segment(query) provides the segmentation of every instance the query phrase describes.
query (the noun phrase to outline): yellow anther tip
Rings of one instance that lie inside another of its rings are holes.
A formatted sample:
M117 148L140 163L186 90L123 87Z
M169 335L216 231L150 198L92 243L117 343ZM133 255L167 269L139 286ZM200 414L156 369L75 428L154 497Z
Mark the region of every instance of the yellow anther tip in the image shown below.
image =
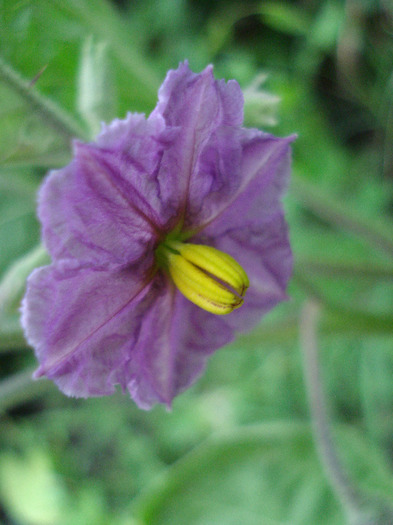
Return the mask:
M191 301L203 309L217 315L225 315L240 307L244 302L244 296L250 282L244 270L233 257L212 247L188 243L172 242L163 243L160 255L164 253L167 261L166 267L179 291Z

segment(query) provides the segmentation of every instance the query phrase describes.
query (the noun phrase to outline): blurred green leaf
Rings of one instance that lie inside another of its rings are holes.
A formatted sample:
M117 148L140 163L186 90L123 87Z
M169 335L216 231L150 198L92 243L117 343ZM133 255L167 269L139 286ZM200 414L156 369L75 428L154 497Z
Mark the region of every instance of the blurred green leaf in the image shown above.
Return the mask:
M382 340L375 338L370 338L369 340L361 342L362 350L359 366L359 372L360 380L359 384L362 406L364 410L365 418L365 423L370 434L386 453L389 456L393 446L393 407L392 403L393 395L393 384L392 380L393 368L393 354L391 340Z
M29 275L36 267L48 264L50 260L48 254L41 244L34 248L34 249L15 261L5 273L0 282L0 353L15 349L25 348L26 344L23 336L19 318L19 313L21 302L26 286L26 280Z
M38 109L36 93L32 93L33 87L27 89L30 98L32 94L35 101L28 100L19 93L3 83L0 77L0 113L3 124L0 130L0 165L5 168L11 167L16 168L21 167L28 168L32 166L51 166L61 164L69 157L69 142L70 135L64 130L60 133L54 132L52 124L48 123L48 116L46 107L43 116Z
M50 2L58 12L75 21L81 26L82 32L87 31L102 42L106 42L121 65L126 70L129 84L131 87L130 92L137 101L135 105L139 108L141 103L147 107L152 106L155 102L159 80L146 60L134 46L132 35L120 15L110 3L104 0L97 0L93 4L87 0L71 0L65 3L60 0ZM43 0L42 7L50 3Z
M22 173L11 170L0 171L0 244L1 248L0 253L0 272L4 272L9 265L16 259L38 244L39 240L39 228L35 208L35 194L38 187L39 179L30 172L26 171Z
M241 524L254 525L277 523L287 523L303 525L320 523L329 524L343 524L343 515L328 486L312 446L310 433L307 427L301 424L277 422L238 430L226 435L219 435L208 440L167 471L156 484L139 499L133 508L141 523L156 524ZM343 428L338 435L350 469L360 479L365 490L371 489L375 499L370 497L378 508L390 499L390 492L393 488L393 478L381 457L356 432Z
M305 11L294 5L282 2L263 1L260 5L259 11L268 25L277 30L294 35L304 35L308 32L310 25L310 17Z
M51 384L47 381L34 381L32 376L35 368L29 368L23 372L19 372L4 379L0 380L0 416L7 410L14 408L21 403L25 403L30 400L36 398L47 391Z
M53 525L53 523L61 523L64 500L64 489L50 462L50 458L36 448L30 450L26 457L21 457L14 453L4 454L0 459L0 493L9 513L20 523L27 525Z
M50 260L49 256L41 244L14 262L0 281L0 327L3 316L16 314L19 308L22 297L24 293L26 280L30 273L37 267L49 264Z
M0 328L0 353L8 353L13 350L25 349L27 345L26 341L23 334L20 321L19 314L18 315L6 316L1 319Z
M319 11L315 18L311 31L306 32L309 39L309 46L327 51L334 49L342 26L345 15L345 5L334 0L329 0L320 4Z
M296 198L307 208L317 215L331 224L337 227L351 232L363 239L376 248L387 254L393 259L393 238L391 225L381 220L373 220L368 217L364 217L360 210L356 210L328 194L326 190L322 191L314 184L309 182L303 177L296 176L293 181L292 190Z
M83 129L79 125L65 110L47 98L39 94L35 88L34 83L29 83L16 71L0 57L0 81L7 85L10 89L23 99L31 111L35 112L47 125L51 127L60 135L68 139L75 137L83 138L85 134Z
M127 18L118 12L115 6L105 0L97 0L93 4L87 0L73 0L69 2L39 0L33 3L27 2L4 2L4 8L0 13L0 22L3 29L2 40L2 54L24 77L32 79L46 66L45 70L36 83L37 89L45 96L49 96L64 110L77 117L76 101L77 97L77 85L76 80L81 46L89 35L108 47L108 56L120 98L119 103L119 110L123 115L126 110L139 111L150 111L155 104L160 77L156 75L148 60L138 47L138 39L127 22Z

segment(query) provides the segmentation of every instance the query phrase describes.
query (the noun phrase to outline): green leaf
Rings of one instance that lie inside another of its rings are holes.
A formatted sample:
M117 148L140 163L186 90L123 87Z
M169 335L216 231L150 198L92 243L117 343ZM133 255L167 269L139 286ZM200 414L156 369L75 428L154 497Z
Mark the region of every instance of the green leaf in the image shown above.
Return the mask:
M43 246L39 245L29 252L14 262L5 274L0 282L0 327L3 316L15 314L19 308L21 299L24 293L26 280L30 273L37 267L49 264L50 260L49 256Z
M71 0L67 2L60 0L54 0L51 4L57 11L78 24L82 33L87 31L101 41L107 43L113 54L127 74L128 83L131 87L129 91L137 98L139 102L148 107L155 103L159 80L145 58L141 54L139 50L134 47L132 37L126 24L119 14L111 4L103 0L96 0L93 4L87 0ZM42 8L48 2L42 1Z
M240 429L228 435L218 435L208 440L169 469L134 505L135 514L142 524L157 525L177 525L232 524L257 525L285 523L296 525L323 523L327 525L343 524L343 515L339 504L331 492L313 448L311 434L308 427L302 424L279 422ZM372 508L383 509L393 489L393 478L381 456L353 430L342 428L337 436L349 468L362 483L362 489L368 490L372 486Z
M364 217L360 210L354 209L327 192L318 188L318 186L310 182L303 177L295 176L293 178L292 191L295 197L303 206L311 211L324 220L340 229L346 230L354 234L379 250L393 258L393 238L391 226L386 221L373 219L369 217Z
M282 2L269 2L263 1L260 5L259 11L268 25L279 31L293 35L305 35L309 29L310 19L304 10L292 5Z
M391 443L393 432L393 384L392 380L393 370L393 354L392 350L391 339L381 340L381 338L370 338L361 342L362 349L359 374L360 378L359 384L361 397L360 397L365 418L365 426L370 434L382 448L388 452L391 450Z
M0 414L7 410L12 408L19 404L35 398L48 390L52 386L50 382L44 380L34 381L32 376L34 371L33 367L28 369L14 374L0 381Z
M345 17L345 7L339 4L333 0L322 3L319 11L316 17L315 17L312 29L308 31L309 46L318 48L327 52L335 48Z
M0 491L3 503L8 511L18 523L29 525L51 525L55 523L61 523L63 511L64 487L57 476L51 463L50 458L37 448L32 448L24 458L14 453L10 452L1 456L0 463Z
M12 350L26 349L27 344L22 331L19 315L14 315L12 316L5 316L1 319L0 328L0 353L8 353Z
M63 136L68 139L74 137L85 138L85 132L72 117L66 111L51 100L43 96L36 90L35 85L27 81L9 64L7 64L0 56L0 81L7 85L9 88L23 99L32 111L39 115L47 125L57 131L58 134Z
M27 170L22 173L11 170L0 171L0 272L4 272L11 263L29 250L36 246L39 241L39 228L36 216L35 194L38 187L39 178Z
M90 35L98 42L107 46L109 60L111 64L110 72L116 80L116 90L119 95L118 116L123 116L125 111L149 111L154 107L157 97L157 90L162 76L157 76L141 49L137 47L138 39L124 15L119 12L113 4L103 0L98 0L92 3L87 0L73 0L69 2L41 0L33 2L5 2L0 13L0 21L2 29L2 51L8 62L27 79L32 80L46 67L36 82L35 89L52 100L63 110L77 120L78 112L74 102L78 99L76 81L81 47L81 43Z

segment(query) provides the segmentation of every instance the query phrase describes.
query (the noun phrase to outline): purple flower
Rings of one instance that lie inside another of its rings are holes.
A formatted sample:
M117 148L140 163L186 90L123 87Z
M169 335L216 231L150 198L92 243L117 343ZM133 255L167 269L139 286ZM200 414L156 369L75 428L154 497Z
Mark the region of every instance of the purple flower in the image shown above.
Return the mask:
M290 169L290 144L294 137L281 139L254 129L243 129L243 97L237 82L214 81L211 65L199 74L193 74L185 63L169 73L159 91L159 102L147 120L142 114L131 114L106 126L93 143L74 142L74 159L65 168L51 172L40 189L39 216L43 226L44 243L53 260L51 265L35 270L30 277L22 308L22 322L29 342L34 347L40 365L34 377L48 376L68 395L82 397L107 395L113 393L117 384L129 392L140 408L148 408L158 402L170 405L173 397L191 385L201 373L210 353L234 339L235 332L248 330L275 305L286 298L285 290L292 269L292 257L280 199L286 187Z

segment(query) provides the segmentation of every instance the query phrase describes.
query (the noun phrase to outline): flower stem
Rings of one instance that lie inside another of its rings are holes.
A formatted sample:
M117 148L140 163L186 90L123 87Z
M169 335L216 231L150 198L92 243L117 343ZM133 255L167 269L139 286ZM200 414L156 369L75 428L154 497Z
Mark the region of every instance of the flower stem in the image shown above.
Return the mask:
M316 302L308 301L303 309L300 330L304 364L304 371L309 401L314 437L319 454L327 476L336 495L341 502L348 518L348 522L359 525L369 523L369 518L363 510L363 496L352 483L339 458L332 436L324 392L322 387L320 369L318 359L317 329L320 307Z
M23 98L33 111L35 111L41 116L44 121L67 139L76 138L80 138L85 140L89 139L85 130L70 116L62 109L57 106L50 100L39 94L29 82L24 79L8 64L0 57L0 79Z

